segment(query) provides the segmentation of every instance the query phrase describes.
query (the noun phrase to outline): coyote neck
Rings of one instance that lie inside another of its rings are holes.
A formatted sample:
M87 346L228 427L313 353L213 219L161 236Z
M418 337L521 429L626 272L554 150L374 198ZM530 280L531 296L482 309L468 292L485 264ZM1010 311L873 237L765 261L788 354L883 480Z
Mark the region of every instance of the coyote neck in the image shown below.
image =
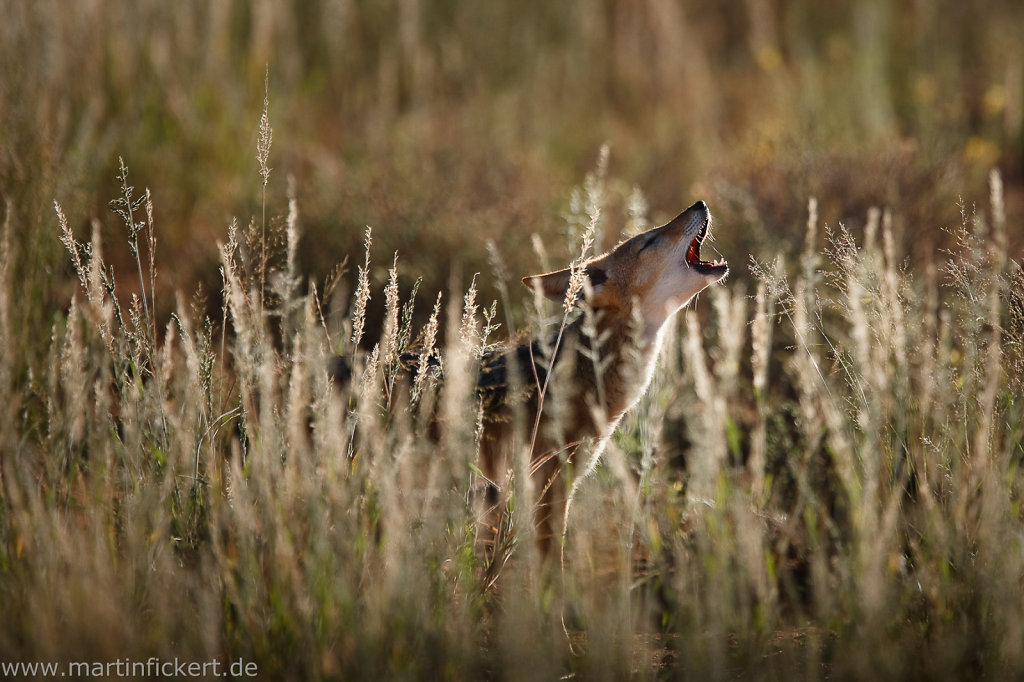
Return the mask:
M572 490L594 469L608 441L622 417L642 396L651 380L662 342L664 325L650 333L629 315L614 317L606 310L588 320L586 314L565 328L554 363L550 386L554 398L568 409L543 410L541 421L555 424L553 431L541 423L540 431L550 435L541 438L533 455L543 460L549 452L566 451ZM554 520L556 526L562 523L561 515L568 507L568 501L551 482L562 472L556 457L538 470L538 480L545 482L542 507L556 509ZM543 548L552 536L548 530L539 534ZM546 517L545 524L552 524L552 517Z
M555 364L556 370L555 384L560 378L575 388L571 399L590 413L591 428L582 428L581 436L596 436L600 438L608 436L620 419L642 396L651 380L660 350L665 324L652 328L640 326L628 315L612 317L607 311L596 311L596 323L589 325L585 316L578 319L566 328ZM556 375L565 372L561 377Z

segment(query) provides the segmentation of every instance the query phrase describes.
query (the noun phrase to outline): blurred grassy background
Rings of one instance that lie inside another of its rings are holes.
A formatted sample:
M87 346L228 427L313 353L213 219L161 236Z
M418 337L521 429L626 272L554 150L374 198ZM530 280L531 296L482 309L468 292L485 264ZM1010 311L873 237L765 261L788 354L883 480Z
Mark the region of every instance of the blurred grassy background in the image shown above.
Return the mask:
M985 174L995 165L1004 173L1009 215L1020 215L1024 138L1024 6L1014 0L816 3L810 0L710 3L646 0L485 3L421 0L115 2L111 0L6 0L0 30L0 193L10 214L24 296L12 312L28 342L73 291L51 204L57 198L83 237L93 217L102 222L109 259L122 274L128 254L106 202L116 194L117 156L123 155L136 184L154 190L160 257L158 304L170 311L170 291L219 290L216 247L232 217L258 214L261 195L254 150L266 68L270 71L270 119L275 132L267 214L285 213L286 176L294 177L303 231L301 269L320 278L347 254L359 254L364 224L374 226L378 261L399 249L405 276L424 275L426 292L446 287L453 264L464 276L488 270L485 241L495 240L513 277L538 269L528 236L537 231L561 259L568 252L564 232L570 189L595 165L600 145L610 143L612 194L624 198L637 186L646 194L653 221L664 220L699 197L708 201L719 220L718 247L742 278L749 253L763 259L799 248L809 195L818 196L822 221L859 229L870 206L891 207L900 218L895 231L916 258L929 258L946 238L939 228L958 224L958 197L969 207L986 192ZM612 210L608 239L613 239L625 212ZM1011 233L1011 249L1021 248L1021 235Z

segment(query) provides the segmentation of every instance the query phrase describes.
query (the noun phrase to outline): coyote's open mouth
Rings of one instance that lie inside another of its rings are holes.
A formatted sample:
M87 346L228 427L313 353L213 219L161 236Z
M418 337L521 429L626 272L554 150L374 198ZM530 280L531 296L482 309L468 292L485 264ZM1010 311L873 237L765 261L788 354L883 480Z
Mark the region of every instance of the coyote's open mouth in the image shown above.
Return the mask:
M686 256L687 264L699 272L706 275L724 275L728 270L727 262L723 259L719 259L712 262L704 261L700 259L700 247L703 240L707 233L711 221L709 216L705 221L687 249Z

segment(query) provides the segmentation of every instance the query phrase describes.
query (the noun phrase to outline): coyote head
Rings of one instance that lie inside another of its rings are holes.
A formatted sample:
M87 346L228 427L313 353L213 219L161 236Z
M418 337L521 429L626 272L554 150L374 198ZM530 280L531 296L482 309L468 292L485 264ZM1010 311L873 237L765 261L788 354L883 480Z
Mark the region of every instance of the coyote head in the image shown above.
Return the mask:
M596 310L628 318L639 314L647 333L656 333L668 318L685 305L699 292L728 275L728 266L724 260L711 262L700 260L700 247L709 230L713 218L704 201L698 201L667 224L649 230L623 242L607 253L586 262L585 271L590 283L589 304ZM524 283L531 287L538 286L547 297L562 301L569 286L570 272L569 268L524 278Z

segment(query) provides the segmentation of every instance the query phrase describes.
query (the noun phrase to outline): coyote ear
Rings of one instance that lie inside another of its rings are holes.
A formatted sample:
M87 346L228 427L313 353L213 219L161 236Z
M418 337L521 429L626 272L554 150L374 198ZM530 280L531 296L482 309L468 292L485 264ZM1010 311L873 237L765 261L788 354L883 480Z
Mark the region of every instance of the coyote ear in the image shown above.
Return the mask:
M570 268L560 270L543 274L527 276L522 278L522 282L529 288L535 291L539 290L545 297L554 300L560 300L564 299L569 284L570 274Z
M564 300L569 286L571 272L570 267L560 270L544 274L528 276L522 279L523 283L528 287L535 290L539 288L544 297L560 302ZM607 280L607 274L599 261L587 265L585 272L594 290L599 290Z

